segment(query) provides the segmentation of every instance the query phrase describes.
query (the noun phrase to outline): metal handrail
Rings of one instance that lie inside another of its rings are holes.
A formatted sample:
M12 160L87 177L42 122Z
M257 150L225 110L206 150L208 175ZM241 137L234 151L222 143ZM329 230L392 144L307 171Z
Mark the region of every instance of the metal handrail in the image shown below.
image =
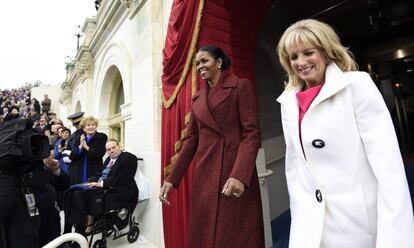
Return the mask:
M70 242L73 241L77 242L80 246L80 248L88 248L88 242L86 238L80 234L76 233L68 233L64 234L50 242L42 248L56 248L62 244L66 242Z
M273 174L274 173L273 170L267 169L266 172L258 174L259 179L260 178L264 178L269 176Z

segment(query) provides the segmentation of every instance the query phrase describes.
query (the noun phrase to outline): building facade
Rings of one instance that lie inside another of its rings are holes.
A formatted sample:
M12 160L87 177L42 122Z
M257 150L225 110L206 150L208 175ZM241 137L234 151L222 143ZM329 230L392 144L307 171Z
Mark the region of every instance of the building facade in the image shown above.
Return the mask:
M158 200L158 193L160 185L160 120L161 98L160 93L162 62L162 52L165 34L165 29L172 0L132 0L128 1L104 0L100 5L95 16L87 18L82 28L84 38L74 60L67 63L67 78L61 86L60 105L56 111L62 119L74 112L83 111L87 115L93 115L99 119L98 131L107 133L109 137L118 138L127 150L144 159L144 163L141 168L150 183L150 198L138 204L136 215L139 219L141 232L148 241L157 247L163 247L163 240L161 207Z

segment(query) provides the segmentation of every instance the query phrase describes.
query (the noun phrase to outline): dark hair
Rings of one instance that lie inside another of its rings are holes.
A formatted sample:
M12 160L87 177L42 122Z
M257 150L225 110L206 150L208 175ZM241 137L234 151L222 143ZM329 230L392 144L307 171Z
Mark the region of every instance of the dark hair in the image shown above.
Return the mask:
M225 54L221 48L215 45L207 45L202 47L198 50L201 51L208 52L211 56L215 58L216 60L220 58L222 59L222 64L220 70L225 71L223 70L227 70L230 66L231 64L231 61L229 57Z
M71 134L71 130L69 128L62 126L63 127L59 127L61 128L61 132L69 132L70 136ZM57 131L59 129L58 127Z

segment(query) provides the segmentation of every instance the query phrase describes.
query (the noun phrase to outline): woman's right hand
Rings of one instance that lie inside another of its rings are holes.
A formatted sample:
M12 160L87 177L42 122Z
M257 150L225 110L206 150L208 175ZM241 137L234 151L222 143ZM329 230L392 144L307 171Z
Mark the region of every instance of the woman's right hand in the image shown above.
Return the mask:
M82 134L80 137L80 143L83 144L84 143L86 138L85 139L85 134Z
M174 187L172 183L165 181L160 190L159 199L161 202L161 203L169 205L172 204L168 201L168 197L169 193L173 187Z

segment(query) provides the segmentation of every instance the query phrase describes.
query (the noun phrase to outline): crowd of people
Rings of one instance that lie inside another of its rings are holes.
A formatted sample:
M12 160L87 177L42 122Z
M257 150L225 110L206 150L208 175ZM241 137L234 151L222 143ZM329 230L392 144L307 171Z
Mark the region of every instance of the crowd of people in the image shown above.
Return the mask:
M46 93L44 96L44 99L40 102L35 98L31 98L31 90L32 86L28 85L29 86L24 86L18 89L5 90L1 91L0 89L0 123L5 120L9 120L13 118L21 117L30 118L34 121L39 121L42 115L46 115L49 116L50 112L51 104L51 100Z
M0 124L2 140L6 140L14 130L19 128L19 123L24 123L24 130L30 130L31 135L43 135L49 155L41 158L26 158L24 154L20 156L7 153L8 147L0 147L0 157L2 165L0 172L0 234L0 247L12 248L17 247L41 247L64 233L75 231L84 235L90 234L93 218L91 211L97 207L87 199L99 197L103 194L102 188L113 187L122 184L125 188L111 196L112 205L119 206L115 203L126 203L125 199L138 198L138 189L134 180L134 176L137 169L137 157L127 152L122 151L120 143L114 139L110 139L103 133L97 132L98 120L91 116L84 117L84 112L78 112L67 117L75 129L73 134L70 127L64 126L62 120L50 111L51 101L47 94L39 105L38 99L31 98L31 87L23 87L16 90L7 90L1 91L0 99L1 103L1 111ZM61 230L60 210L65 212L64 230ZM17 140L28 131L16 130ZM22 170L7 169L6 163L13 164L7 167L22 167ZM103 161L106 152L110 159ZM21 161L14 165L13 160ZM7 142L0 145L7 146ZM26 208L30 211L28 215ZM74 198L72 202L72 193Z

